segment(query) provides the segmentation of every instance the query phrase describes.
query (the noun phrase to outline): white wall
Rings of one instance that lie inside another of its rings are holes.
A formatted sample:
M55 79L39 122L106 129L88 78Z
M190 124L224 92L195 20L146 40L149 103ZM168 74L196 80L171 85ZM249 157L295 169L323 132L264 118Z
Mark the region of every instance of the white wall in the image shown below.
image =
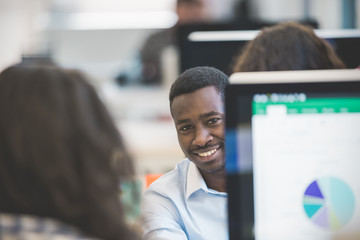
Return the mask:
M4 0L0 0L0 53L1 51L0 60L0 71L4 68L16 62L20 61L22 55L35 53L40 49L39 43L41 40L41 34L38 30L37 15L47 10L47 0L10 0L12 1Z
M342 1L340 0L326 0L326 4L324 4L324 0L311 0L310 3L310 15L318 20L320 28L327 29L334 29L341 28L342 26Z
M234 15L233 9L235 5L237 0L204 0L208 2L207 7L207 11L208 13L214 21L224 21L232 19Z
M57 63L65 67L80 68L97 78L100 82L111 80L124 69L129 68L128 64L136 57L136 52L142 45L146 37L154 31L150 29L123 29L121 30L89 30L77 31L69 30L49 31L47 34L49 47L53 56Z
M95 0L12 0L0 0L0 50L1 54L0 59L0 70L7 66L20 60L22 54L42 53L47 50L47 41L43 42L42 34L38 20L39 14L55 10L64 12L69 11L79 10L87 12L100 11L123 11L166 10L173 9L175 0L105 0L103 1ZM303 4L305 0L250 0L251 16L260 18L266 20L272 20L276 21L303 17L304 9ZM341 28L342 0L309 0L310 6L310 15L319 20L320 28L331 29ZM208 0L212 6L217 10L214 13L218 18L230 16L232 7L234 2L240 0ZM356 0L357 20L357 27L360 28L360 0ZM104 52L108 52L108 49L103 48ZM61 59L64 59L64 55L61 55ZM140 39L143 35L139 34Z
M250 3L251 11L250 16L261 19L267 21L281 21L291 19L298 19L303 17L303 1L301 0L250 0L249 3Z
M259 18L266 21L275 21L292 20L296 20L304 18L304 4L306 0L250 0L251 11L250 15L253 17ZM310 16L319 21L320 28L327 29L334 29L341 28L342 24L342 0L308 0L309 4ZM359 5L360 0L356 0L357 4L357 12L358 18L357 20L359 24L360 13L360 9ZM356 25L359 29L360 24Z

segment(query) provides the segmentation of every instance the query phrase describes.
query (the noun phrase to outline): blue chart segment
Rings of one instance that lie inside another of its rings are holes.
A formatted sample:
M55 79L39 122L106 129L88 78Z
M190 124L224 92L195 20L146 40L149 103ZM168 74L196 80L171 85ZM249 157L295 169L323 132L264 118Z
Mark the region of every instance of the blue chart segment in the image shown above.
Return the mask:
M334 177L323 177L325 178L320 178L310 183L306 189L303 198L303 206L307 216L314 224L323 228L324 229L332 231L337 231L347 224L351 219L354 213L355 205L354 195L349 186L343 181Z

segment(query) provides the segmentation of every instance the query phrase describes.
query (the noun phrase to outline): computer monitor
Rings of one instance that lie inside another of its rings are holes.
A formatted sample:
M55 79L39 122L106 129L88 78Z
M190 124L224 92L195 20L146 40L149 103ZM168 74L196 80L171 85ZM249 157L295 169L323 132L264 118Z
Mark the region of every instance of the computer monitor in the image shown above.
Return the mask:
M180 29L179 45L180 51L180 71L182 72L189 68L199 66L211 66L219 69L229 75L232 73L232 66L236 58L240 53L242 49L248 41L252 40L259 32L259 30L248 30L250 29L235 30L230 28L216 29L217 30L206 28L190 28ZM316 29L315 32L318 36L328 41L334 48L339 57L343 60L348 69L360 67L360 29L340 29L336 30Z
M177 37L179 46L180 62L180 71L182 72L189 68L199 66L211 66L221 70L230 75L230 69L229 65L233 56L245 45L248 40L252 39L256 35L251 35L250 38L246 35L238 35L239 32L243 33L252 32L256 33L263 27L272 25L272 23L252 20L244 18L240 21L224 23L212 23L183 25L179 25L177 29ZM228 32L232 33L236 33L236 38L229 36ZM198 38L198 33L201 37Z
M229 84L226 89L225 106L226 121L225 134L226 164L228 191L229 234L231 240L254 240L292 239L323 240L344 239L351 240L360 239L360 74L360 70L317 70L238 73L231 75Z

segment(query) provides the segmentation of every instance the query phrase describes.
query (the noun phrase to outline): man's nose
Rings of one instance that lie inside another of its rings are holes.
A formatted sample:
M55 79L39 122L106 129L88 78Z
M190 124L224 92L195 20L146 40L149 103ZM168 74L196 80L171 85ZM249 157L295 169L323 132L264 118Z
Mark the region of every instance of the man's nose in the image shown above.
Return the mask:
M213 139L212 135L211 135L209 130L203 127L198 127L195 132L195 135L193 141L193 145L204 146L210 141Z

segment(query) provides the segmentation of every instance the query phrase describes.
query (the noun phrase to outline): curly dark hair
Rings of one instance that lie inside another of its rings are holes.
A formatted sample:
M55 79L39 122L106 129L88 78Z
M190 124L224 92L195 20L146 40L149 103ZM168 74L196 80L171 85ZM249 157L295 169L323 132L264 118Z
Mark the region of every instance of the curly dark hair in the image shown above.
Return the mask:
M269 71L290 70L304 70L327 69L341 69L346 67L343 61L339 58L330 44L325 40L317 36L311 27L295 22L284 22L273 26L263 28L256 38L249 42L242 50L239 56L236 57L232 65L233 72Z

